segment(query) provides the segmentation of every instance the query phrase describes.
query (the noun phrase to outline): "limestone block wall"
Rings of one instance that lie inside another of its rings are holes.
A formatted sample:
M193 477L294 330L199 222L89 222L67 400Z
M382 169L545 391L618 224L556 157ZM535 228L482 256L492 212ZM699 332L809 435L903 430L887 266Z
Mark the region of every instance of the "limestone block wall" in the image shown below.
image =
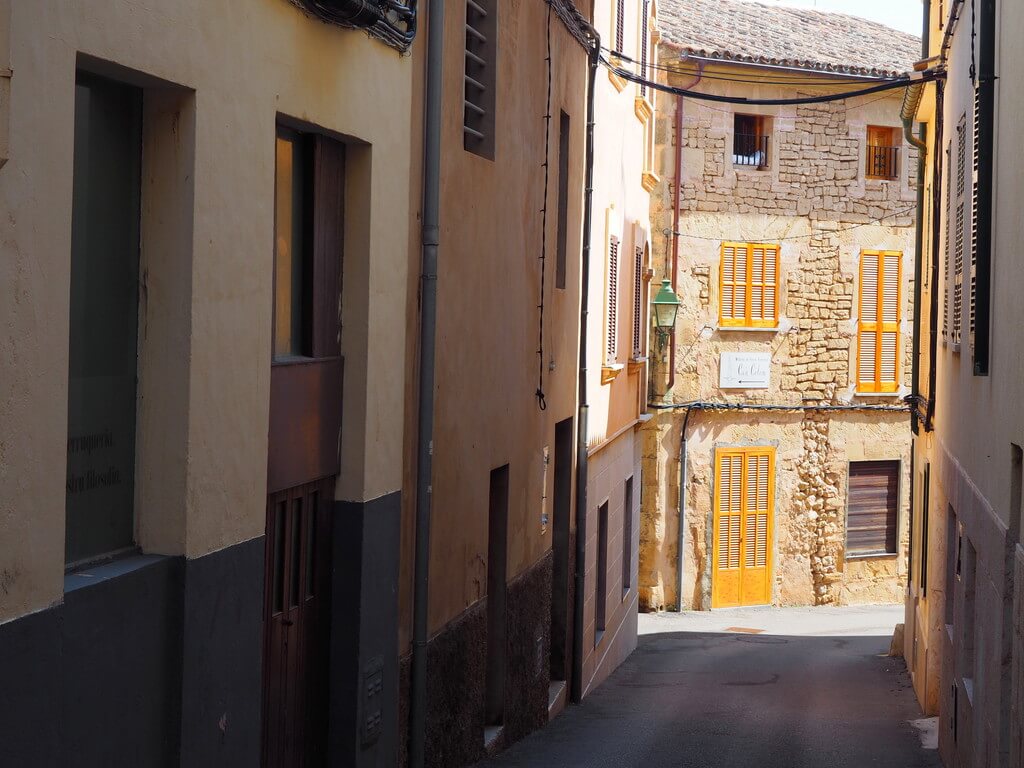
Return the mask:
M899 126L899 96L874 96L823 104L765 107L684 100L682 124L677 124L675 100L664 98L658 104L656 139L660 184L652 196L654 272L670 273L677 183L681 189L676 290L682 302L676 328L675 385L663 401L677 406L691 401L809 406L898 407L909 392L917 157L911 145L901 145L898 179L865 179L867 125ZM678 604L677 562L683 562L682 608L710 608L714 448L727 445L773 445L777 447L773 601L778 604L837 604L902 601L905 582L909 491L909 414L886 411L760 413L699 411L690 418L682 559L678 551L679 439L684 410L662 412L645 427L643 509L641 524L641 605L652 610ZM900 390L885 397L856 392L859 273L862 250L902 251L900 366ZM848 467L850 460L901 460L898 554L894 557L854 559L845 557ZM778 328L743 330L719 327L719 272L724 241L779 244ZM735 113L761 115L769 141L769 163L765 170L734 166L732 154ZM720 389L720 360L724 352L768 352L771 362L767 389ZM695 90L745 97L785 98L803 95L795 88L706 78ZM671 64L677 53L664 49L661 64ZM677 177L674 154L680 142L681 172ZM667 76L671 84L684 85L682 77Z

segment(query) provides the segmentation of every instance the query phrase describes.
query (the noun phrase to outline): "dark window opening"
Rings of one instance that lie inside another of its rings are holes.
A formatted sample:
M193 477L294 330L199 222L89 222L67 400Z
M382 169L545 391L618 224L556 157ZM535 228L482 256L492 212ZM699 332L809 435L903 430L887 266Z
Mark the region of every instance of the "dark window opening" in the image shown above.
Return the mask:
M553 571L551 626L550 676L552 680L566 680L569 660L569 628L571 612L569 597L570 571L570 527L572 496L572 479L574 440L573 421L571 417L556 424L555 431L553 513L552 527Z
M138 304L143 95L140 89L81 72L76 79L70 294L65 562L69 567L134 549L134 491L138 346Z
M570 149L570 116L561 111L559 129L558 188L556 244L556 288L565 289L566 285L568 222Z
M866 162L866 174L868 178L887 180L894 180L898 178L899 168L900 143L898 130L890 127L868 126L867 131Z
M606 500L598 509L598 530L597 557L594 600L595 600L595 625L594 646L597 646L606 627L607 615L608 535L608 526L609 504Z
M733 165L754 168L761 170L768 168L770 160L769 154L770 144L770 119L763 116L738 114L734 116Z
M464 149L485 158L493 160L495 151L495 126L497 54L497 0L466 0L465 48L464 53Z
M849 491L847 521L847 556L896 554L899 489L899 461L869 461L865 462L851 462L849 472Z
M509 486L509 464L491 471L490 479L488 526L487 601L487 616L488 624L485 704L487 725L499 725L503 722L505 686L507 629L506 618L507 576L507 549Z
M929 554L930 502L930 464L926 464L924 469L923 486L922 511L921 550L920 575L921 596L926 598L928 587L928 558Z
M633 501L633 476L626 480L624 492L623 526L622 575L623 597L629 592L632 581L631 577L633 564L632 555Z

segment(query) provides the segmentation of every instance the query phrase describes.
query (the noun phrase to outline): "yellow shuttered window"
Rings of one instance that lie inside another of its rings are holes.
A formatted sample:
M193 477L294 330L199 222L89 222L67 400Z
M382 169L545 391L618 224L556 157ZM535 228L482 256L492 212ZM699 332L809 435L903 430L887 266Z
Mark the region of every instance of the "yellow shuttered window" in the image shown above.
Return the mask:
M751 327L774 328L778 323L778 298L779 246L766 244L723 242L719 275L720 301L720 325L727 327Z
M857 391L867 393L889 393L898 391L899 383L901 277L902 253L891 251L865 251L861 254L858 334Z

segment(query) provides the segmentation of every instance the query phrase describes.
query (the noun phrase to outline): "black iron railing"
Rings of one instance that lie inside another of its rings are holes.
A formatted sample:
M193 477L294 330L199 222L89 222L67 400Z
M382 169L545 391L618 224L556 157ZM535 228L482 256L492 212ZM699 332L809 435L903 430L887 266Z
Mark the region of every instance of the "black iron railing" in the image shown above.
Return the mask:
M734 137L733 160L734 165L763 169L769 166L769 136L737 133Z
M897 178L898 173L899 147L893 147L869 145L867 148L866 173L868 177L891 180Z

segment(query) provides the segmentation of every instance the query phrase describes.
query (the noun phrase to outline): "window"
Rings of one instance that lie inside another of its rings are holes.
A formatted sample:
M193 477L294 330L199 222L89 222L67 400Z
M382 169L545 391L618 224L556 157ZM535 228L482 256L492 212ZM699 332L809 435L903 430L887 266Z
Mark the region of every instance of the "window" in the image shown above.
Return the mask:
M775 328L778 323L778 281L780 248L777 244L723 243L719 280L720 284L720 325L726 327L756 327Z
M633 505L633 476L626 480L624 493L623 524L622 577L623 598L628 593L631 585L632 565L632 539Z
M142 90L81 72L77 74L75 94L67 433L66 518L65 561L69 567L134 547L134 491L138 344L138 305L142 132Z
M979 188L978 175L980 164L978 133L980 117L980 86L976 86L974 93L974 107L972 127L972 143L973 165L971 196L971 224L969 290L968 326L969 335L968 339L971 350L974 350L976 322L978 245Z
M762 116L738 114L734 116L733 159L734 165L755 168L761 170L768 168L769 164L769 139L770 129L769 118Z
M597 646L606 627L607 615L607 587L608 553L608 524L609 504L606 500L598 509L598 544L594 598L595 602L595 625L594 646Z
M311 171L310 144L300 133L279 127L276 144L274 326L273 353L275 359L312 356L310 316L312 275L311 230L309 219Z
M899 381L901 274L902 253L891 251L865 251L861 253L858 334L857 391L864 393L889 393L898 391Z
M495 127L497 52L497 0L466 0L465 48L464 69L464 149L490 160L494 160L495 144Z
M567 256L569 185L570 151L570 116L563 111L560 115L559 134L557 231L556 232L556 289L566 289L566 270Z
M618 323L618 274L620 239L613 234L609 239L607 277L606 286L607 290L606 303L606 362L610 365L617 363L618 353Z
M644 351L646 336L646 326L644 322L644 311L646 304L644 293L644 272L647 249L645 244L643 247L637 246L634 250L633 281L633 301L632 330L633 343L632 356L635 361L644 357Z
M639 20L640 32L640 77L644 80L648 79L649 73L648 65L649 47L649 18L650 0L642 0L641 5L641 15ZM640 83L640 94L641 98L646 98L648 89L646 83Z
M625 0L616 0L615 23L615 52L623 53L624 42L625 10Z
M866 174L868 178L888 180L895 180L898 176L900 143L898 129L888 127L872 126L868 125L867 130L866 167Z
M848 505L847 518L847 545L846 552L848 556L896 554L898 537L897 531L900 461L868 461L864 462L851 462L849 469Z
M949 230L951 219L951 208L952 186L947 174L943 181L945 189L945 217L943 223L945 230L943 241L943 277L944 297L942 335L943 341L946 342L950 340L950 315L951 311L950 288L950 241ZM951 151L951 142L948 141L946 151L946 167L949 167Z

